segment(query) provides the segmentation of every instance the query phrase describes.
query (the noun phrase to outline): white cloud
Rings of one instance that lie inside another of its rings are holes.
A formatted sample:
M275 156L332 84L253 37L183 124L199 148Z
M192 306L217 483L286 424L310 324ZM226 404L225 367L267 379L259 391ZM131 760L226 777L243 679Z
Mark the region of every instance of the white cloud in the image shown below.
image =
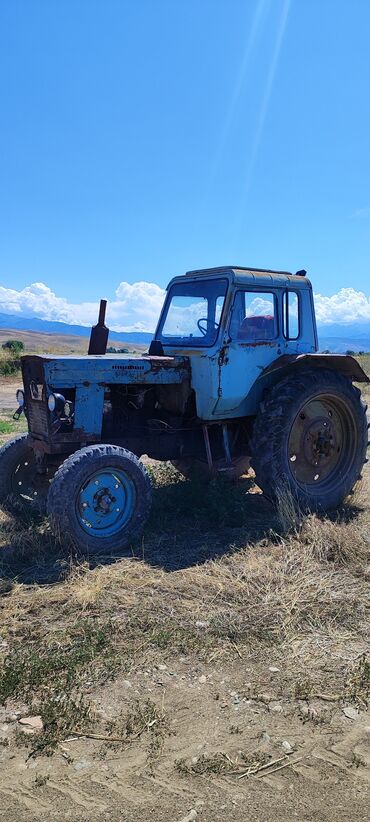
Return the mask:
M154 331L163 303L166 291L156 284L144 281L140 281L132 284L125 282L121 282L116 291L116 299L108 303L107 316L113 330L116 325L124 328L129 331L128 326L147 331Z
M370 298L362 292L349 287L341 289L339 292L329 297L318 294L314 294L315 306L317 321L322 324L339 323L364 322L370 321Z
M0 312L26 317L37 317L41 319L89 326L97 321L98 301L94 302L71 303L64 297L58 297L45 283L34 283L19 291L0 286ZM122 281L116 289L115 298L108 302L107 315L107 323L112 330L139 330L153 332L164 300L165 292L158 284L143 281L130 284ZM362 322L370 322L370 298L363 293L352 288L344 288L330 297L319 294L315 294L315 304L317 319L320 324Z
M59 321L71 324L90 325L96 322L98 310L98 302L83 302L78 304L70 303L66 298L57 296L49 287L42 283L35 283L19 291L0 286L0 312L12 314L29 318L36 317L44 320ZM108 301L107 312L107 322L112 330L127 330L153 331L155 327L164 299L165 291L156 284L142 281L131 284L124 282L120 283L116 291L115 299Z
M246 316L255 316L274 315L274 310L273 297L271 300L260 298L262 297L257 297L253 299L247 308L246 312Z

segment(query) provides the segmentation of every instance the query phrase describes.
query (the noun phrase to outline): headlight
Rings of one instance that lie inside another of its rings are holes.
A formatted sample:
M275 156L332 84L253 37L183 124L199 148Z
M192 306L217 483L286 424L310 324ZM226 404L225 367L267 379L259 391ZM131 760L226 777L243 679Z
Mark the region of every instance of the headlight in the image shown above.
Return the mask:
M20 407L23 407L25 402L25 398L23 390L19 389L16 393L16 398L17 402Z
M51 393L48 398L48 408L50 412L54 412L58 415L62 414L64 410L65 402L65 398L61 394L55 393Z

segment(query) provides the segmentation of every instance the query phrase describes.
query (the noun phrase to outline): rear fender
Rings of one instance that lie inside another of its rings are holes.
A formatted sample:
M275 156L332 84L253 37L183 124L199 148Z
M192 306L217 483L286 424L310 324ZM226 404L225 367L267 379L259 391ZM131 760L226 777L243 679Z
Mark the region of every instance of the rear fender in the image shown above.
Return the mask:
M319 368L327 368L341 373L352 381L357 382L369 383L370 379L355 358L348 355L311 353L313 354L284 355L278 358L263 371L259 379L260 380L269 375L279 372L286 371L289 369L305 366Z
M265 392L282 379L293 369L308 368L324 368L334 370L341 373L352 381L360 383L370 383L369 378L354 357L346 355L324 354L300 354L284 355L279 357L264 369L261 372L248 395L248 414L256 416Z

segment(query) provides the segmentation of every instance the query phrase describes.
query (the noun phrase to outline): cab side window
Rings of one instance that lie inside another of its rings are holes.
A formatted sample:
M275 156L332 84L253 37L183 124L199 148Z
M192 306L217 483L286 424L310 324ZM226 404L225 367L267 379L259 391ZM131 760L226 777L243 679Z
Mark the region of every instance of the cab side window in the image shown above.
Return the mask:
M288 290L284 292L283 299L283 333L285 338L289 340L296 340L300 335L300 322L299 299L298 293L293 291Z
M262 291L245 291L239 290L235 296L230 327L230 335L232 340L243 342L250 342L276 339L277 333L276 299L274 293Z

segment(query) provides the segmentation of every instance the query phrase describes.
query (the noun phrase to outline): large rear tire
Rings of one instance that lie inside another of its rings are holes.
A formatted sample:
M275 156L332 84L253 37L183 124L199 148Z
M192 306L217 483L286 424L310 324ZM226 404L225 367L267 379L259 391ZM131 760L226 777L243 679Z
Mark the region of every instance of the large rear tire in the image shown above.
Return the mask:
M118 446L106 444L97 444L80 449L65 460L56 473L49 489L47 507L52 527L57 535L67 537L78 548L92 555L101 554L107 555L122 551L131 541L139 536L144 526L150 510L151 500L151 484L150 479L142 463L129 451Z
M49 473L41 474L37 472L35 456L33 451L28 444L28 433L23 433L5 443L0 450L0 502L15 513L28 514L46 514L46 502L49 485Z
M318 368L291 374L273 387L261 405L253 431L251 464L256 474L256 482L271 500L276 501L288 490L303 510L327 511L337 508L352 490L360 476L365 461L368 437L366 411L359 389L340 373Z

